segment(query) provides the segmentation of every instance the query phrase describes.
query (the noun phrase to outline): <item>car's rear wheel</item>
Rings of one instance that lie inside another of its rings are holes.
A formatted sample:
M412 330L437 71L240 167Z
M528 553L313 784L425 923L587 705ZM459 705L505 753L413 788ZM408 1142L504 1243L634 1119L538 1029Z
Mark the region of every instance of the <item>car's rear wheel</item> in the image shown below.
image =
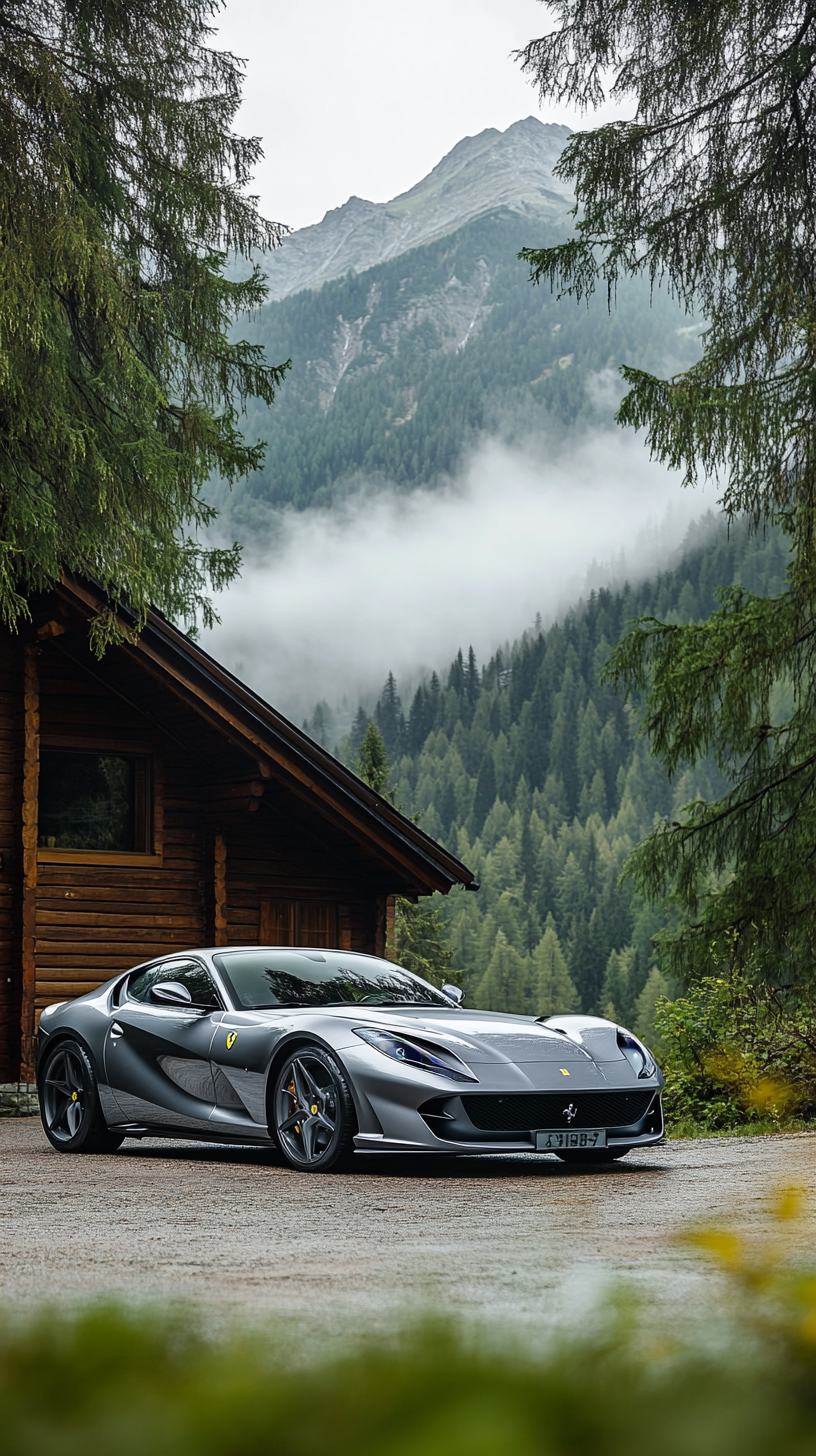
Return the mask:
M353 1140L357 1125L353 1101L345 1075L337 1060L324 1048L315 1044L300 1047L282 1063L275 1076L271 1098L272 1130L284 1157L291 1166L302 1171L317 1172L337 1171L350 1165L354 1150Z
M114 1152L120 1145L124 1138L107 1127L100 1104L95 1074L86 1050L79 1042L72 1039L64 1039L46 1051L38 1076L39 1101L44 1130L53 1147L63 1153L91 1153Z
M571 1149L557 1152L556 1156L566 1163L574 1164L590 1164L607 1163L618 1160L630 1152L631 1148L596 1148L594 1149Z

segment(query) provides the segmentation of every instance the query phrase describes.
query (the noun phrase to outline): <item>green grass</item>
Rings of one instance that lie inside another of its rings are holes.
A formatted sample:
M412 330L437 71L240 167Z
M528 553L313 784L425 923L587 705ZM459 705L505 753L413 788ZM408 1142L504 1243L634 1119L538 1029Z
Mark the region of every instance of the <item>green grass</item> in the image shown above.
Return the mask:
M775 1135L804 1132L816 1132L816 1119L796 1119L786 1120L783 1124L767 1119L753 1119L725 1128L712 1128L687 1117L666 1125L666 1136L669 1141L688 1139L746 1137Z

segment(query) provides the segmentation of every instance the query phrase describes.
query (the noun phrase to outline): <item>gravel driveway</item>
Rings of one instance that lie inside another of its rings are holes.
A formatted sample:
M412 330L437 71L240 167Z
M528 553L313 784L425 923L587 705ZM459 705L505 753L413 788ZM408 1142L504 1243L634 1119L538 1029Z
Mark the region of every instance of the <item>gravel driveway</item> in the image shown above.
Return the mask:
M545 1331L559 1320L580 1321L611 1280L622 1277L648 1295L687 1310L711 1293L717 1278L675 1238L689 1222L712 1221L731 1228L759 1227L774 1188L793 1183L810 1191L811 1214L796 1231L803 1253L813 1247L816 1176L816 1134L678 1142L632 1154L621 1164L583 1172L544 1157L466 1157L453 1161L360 1159L360 1172L341 1176L300 1175L266 1152L166 1141L127 1142L112 1156L70 1157L52 1151L35 1119L0 1122L0 1302L15 1304L41 1299L77 1301L115 1296L142 1301L193 1301L215 1326L241 1317L297 1333L297 1339L346 1337L358 1328L389 1328L429 1307L493 1326Z

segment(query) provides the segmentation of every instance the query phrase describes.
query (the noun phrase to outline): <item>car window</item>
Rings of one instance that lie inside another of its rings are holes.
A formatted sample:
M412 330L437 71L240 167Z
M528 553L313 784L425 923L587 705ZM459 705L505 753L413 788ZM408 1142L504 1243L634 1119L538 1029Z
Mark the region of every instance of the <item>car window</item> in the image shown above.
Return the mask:
M220 1007L221 1003L209 972L199 962L190 960L168 960L135 973L128 983L127 990L128 998L140 1002L148 1002L151 985L161 982L178 982L188 988L194 1005L200 1007Z
M245 1009L270 1008L280 1006L395 1005L430 1005L451 1009L451 1001L433 986L390 962L363 955L346 955L341 951L324 951L271 948L219 952L213 959L237 1005Z

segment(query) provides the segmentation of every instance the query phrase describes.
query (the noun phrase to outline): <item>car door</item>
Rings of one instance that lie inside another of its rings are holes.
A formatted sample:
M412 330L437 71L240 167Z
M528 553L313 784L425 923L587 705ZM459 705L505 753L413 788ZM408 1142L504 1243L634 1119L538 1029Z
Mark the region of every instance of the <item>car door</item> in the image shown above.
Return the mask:
M107 1083L125 1122L178 1128L193 1131L206 1129L215 1106L215 1093L209 1050L224 1007L205 964L189 957L169 958L133 973L126 984L106 1035L104 1060ZM190 991L190 1006L161 1005L149 1000L151 986L161 982L179 982Z
M282 1009L279 1015L258 1012L227 1010L215 1030L210 1052L216 1093L216 1108L212 1121L221 1126L256 1136L268 1136L268 1119L266 1101L268 1067L276 1044L291 1023L291 1014Z

